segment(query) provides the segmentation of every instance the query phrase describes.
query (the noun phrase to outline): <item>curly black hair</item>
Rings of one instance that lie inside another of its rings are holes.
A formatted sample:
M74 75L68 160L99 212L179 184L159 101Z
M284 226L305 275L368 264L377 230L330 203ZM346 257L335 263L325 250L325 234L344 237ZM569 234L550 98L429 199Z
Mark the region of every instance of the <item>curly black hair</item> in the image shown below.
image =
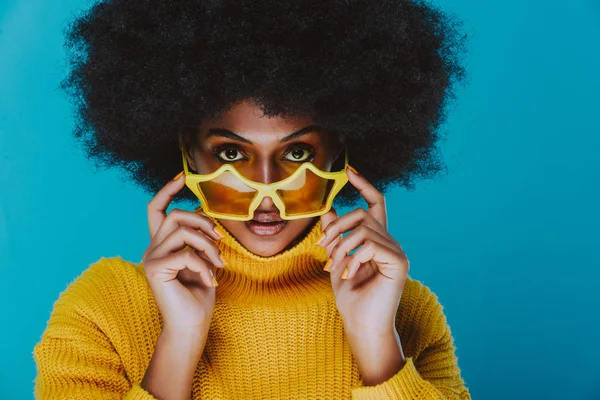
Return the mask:
M350 163L382 192L392 183L414 190L414 176L431 177L444 168L438 154L439 125L445 121L447 100L456 98L453 90L454 82L465 82L466 70L460 63L467 36L460 32L462 21L419 0L108 0L97 3L71 20L65 30L65 45L69 50L70 70L60 84L76 106L74 135L84 147L88 158L96 160L96 166L122 167L143 190L154 194L182 169L178 135L188 144L197 134L200 121L220 115L239 100L252 99L263 108L267 116L309 115L317 124L346 137ZM348 205L358 199L358 192L347 184L336 200ZM187 188L179 192L174 200L198 200Z

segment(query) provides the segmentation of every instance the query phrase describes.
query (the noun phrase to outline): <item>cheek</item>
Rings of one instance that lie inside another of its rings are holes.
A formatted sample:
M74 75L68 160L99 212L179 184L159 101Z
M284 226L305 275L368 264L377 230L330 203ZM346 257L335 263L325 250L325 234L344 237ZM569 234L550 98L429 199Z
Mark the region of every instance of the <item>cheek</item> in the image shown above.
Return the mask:
M208 155L203 154L194 161L196 162L197 170L199 174L208 174L213 172L221 165L219 162Z
M311 218L305 218L294 220L290 220L284 231L281 233L286 233L286 237L285 240L287 241L286 245L297 239L301 239L307 232L308 230L319 217L315 217Z
M237 221L221 219L217 219L236 239L240 232L244 232L242 231L247 229L246 228L243 221Z

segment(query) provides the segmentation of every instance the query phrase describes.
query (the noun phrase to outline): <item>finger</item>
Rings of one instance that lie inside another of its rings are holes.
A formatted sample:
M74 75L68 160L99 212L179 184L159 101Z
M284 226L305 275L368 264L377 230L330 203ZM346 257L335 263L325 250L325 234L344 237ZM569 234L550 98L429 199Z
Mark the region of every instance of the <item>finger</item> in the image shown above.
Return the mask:
M367 240L355 253L348 257L348 273L345 279L350 279L355 276L356 272L360 268L366 263L373 260L382 274L391 279L406 275L408 272L408 260L396 251L371 240ZM382 270L383 269L389 272L389 269L384 268L387 266L400 266L400 275L396 277L385 275Z
M185 178L182 170L175 179L167 183L152 199L148 204L147 208L148 210L148 222L150 234L150 238L152 239L162 224L166 217L166 211L174 196L184 187Z
M355 169L350 167L351 168L347 168L347 173L349 181L360 193L368 205L369 213L374 216L377 221L387 230L387 217L385 199L384 195L375 188L368 180L358 173Z
M335 247L333 248L331 256L332 262L332 268L336 268L337 265L341 260L358 247L362 245L368 240L374 241L383 245L392 250L394 249L395 244L388 239L388 238L373 230L369 227L365 225L360 225L350 233L341 239Z
M188 226L181 226L167 236L164 241L157 245L152 251L150 256L154 258L159 257L163 257L170 253L178 251L182 249L187 245L191 247L199 252L203 252L215 266L222 267L226 264L220 253L220 249L216 246L215 242L211 240L205 235Z
M153 241L159 243L163 241L165 237L180 226L188 226L198 230L214 240L220 240L222 237L215 228L216 228L216 224L210 219L197 213L178 209L172 209L155 234Z
M227 231L220 222L217 218L210 216L207 214L205 212L202 208L199 208L193 212L197 213L199 215L203 216L209 220L212 221L215 226L215 229L220 236L223 237L226 235Z
M329 244L325 246L327 256L329 257L332 251L335 246L341 239L341 234L336 237L330 237L328 240L327 236L322 236L320 241L317 242L320 246L326 239ZM329 212L321 216L321 227L325 226L325 228L338 218L336 210L332 207ZM330 263L328 259L328 265L325 266L329 269Z
M322 232L323 230L324 232L328 225L336 219L338 218L338 217L337 213L334 207L331 207L331 209L320 217Z
M208 262L204 260L197 255L190 251L181 251L176 253L172 253L160 258L153 258L144 262L144 269L147 275L151 279L155 279L161 282L167 282L176 279L179 272L187 268L192 271L200 274L202 280L207 286L212 287L212 270Z
M330 239L355 228L361 225L365 225L391 240L391 237L385 228L368 212L362 208L358 208L340 217L328 224L327 228L325 230L325 239L318 244L325 246L329 244Z
M209 217L201 207L197 209L195 209L195 213L199 214L211 219L212 221L212 217Z
M341 278L342 275L344 270L347 266L347 265L349 258L344 258L338 265L335 269L332 269L328 272L330 272L330 278L332 286L334 289L338 286L343 282Z

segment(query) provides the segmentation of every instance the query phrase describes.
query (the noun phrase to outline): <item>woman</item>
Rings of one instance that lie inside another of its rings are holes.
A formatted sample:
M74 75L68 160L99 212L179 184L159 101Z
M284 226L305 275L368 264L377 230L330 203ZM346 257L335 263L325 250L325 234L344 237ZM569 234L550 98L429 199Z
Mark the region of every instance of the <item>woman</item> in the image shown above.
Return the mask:
M429 288L408 276L409 262L400 243L388 233L384 191L393 182L412 188L412 178L437 172L440 168L436 155L437 126L443 121L445 100L451 96L451 81L465 76L456 59L465 39L456 33L459 23L428 5L410 1L356 2L238 1L136 2L116 0L97 4L73 23L66 43L80 51L73 54L73 70L62 86L73 93L80 114L75 132L93 158L126 167L134 181L155 195L147 206L151 242L137 265L117 256L96 261L59 296L34 355L38 368L34 394L40 399L267 399L344 399L471 398L460 374L451 332L438 299ZM339 216L330 205L334 197L339 204L350 205L362 198L368 205ZM193 212L167 208L174 199L202 202Z

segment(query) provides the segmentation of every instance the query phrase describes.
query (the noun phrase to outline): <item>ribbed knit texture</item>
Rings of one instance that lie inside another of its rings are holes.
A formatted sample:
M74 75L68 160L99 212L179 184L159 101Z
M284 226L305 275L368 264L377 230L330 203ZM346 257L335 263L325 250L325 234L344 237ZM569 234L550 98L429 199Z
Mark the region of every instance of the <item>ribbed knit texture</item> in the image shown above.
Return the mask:
M363 386L357 366L345 337L341 320L335 305L328 272L322 270L326 259L325 250L314 244L321 233L321 226L318 220L307 235L291 248L275 256L262 258L250 252L229 235L217 243L228 263L224 269L216 269L216 304L204 352L194 377L190 399L471 399L461 377L450 328L437 297L428 287L408 276L397 316L397 327L407 362L395 376L377 386ZM140 263L135 264L116 256L102 258L90 266L62 292L55 303L47 326L33 352L37 368L34 392L36 399L106 399L149 400L154 398L139 385L149 364L162 327L162 319Z

